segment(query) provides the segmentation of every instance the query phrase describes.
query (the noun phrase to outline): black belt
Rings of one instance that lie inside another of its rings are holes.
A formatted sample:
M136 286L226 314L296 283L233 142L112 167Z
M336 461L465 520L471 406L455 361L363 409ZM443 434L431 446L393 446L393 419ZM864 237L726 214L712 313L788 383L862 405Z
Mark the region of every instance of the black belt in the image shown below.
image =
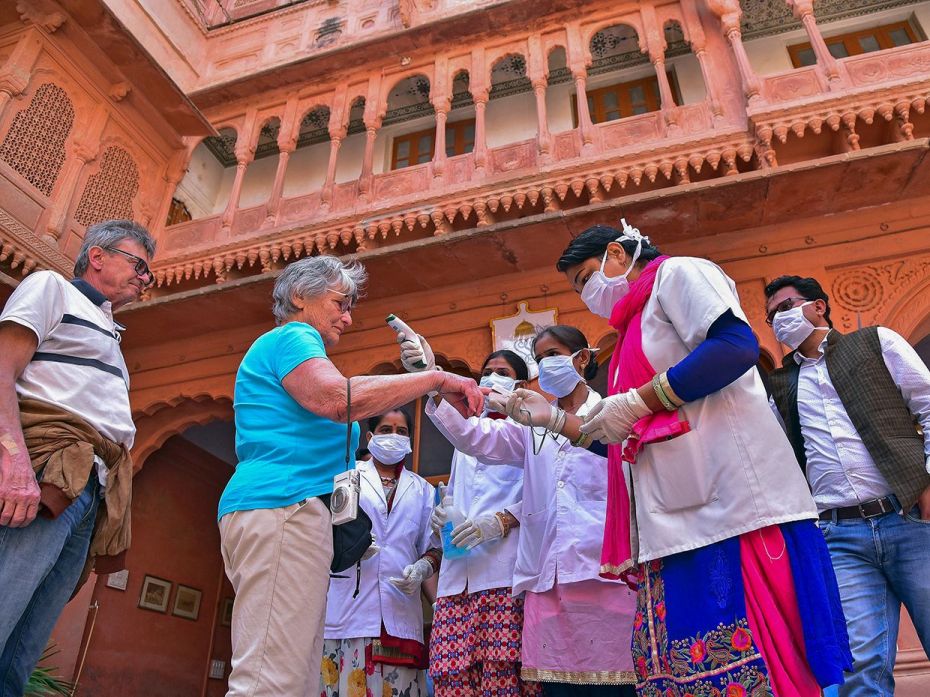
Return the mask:
M868 519L876 517L896 511L896 500L893 495L890 495L879 499L875 499L856 505L845 507L826 510L819 514L820 520L826 521L850 519Z

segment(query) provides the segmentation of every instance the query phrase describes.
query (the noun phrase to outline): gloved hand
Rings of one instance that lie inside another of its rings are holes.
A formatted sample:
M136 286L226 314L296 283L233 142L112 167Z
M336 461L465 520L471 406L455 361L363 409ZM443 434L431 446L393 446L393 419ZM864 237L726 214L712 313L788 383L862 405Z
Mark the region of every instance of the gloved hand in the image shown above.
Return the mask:
M581 425L580 430L604 444L611 444L622 443L630 434L634 425L639 419L652 413L643 400L636 389L632 389L627 392L607 397L594 406L585 418L585 422Z
M516 422L526 426L537 427L553 428L559 411L548 402L546 398L538 393L524 388L520 388L513 391L510 395L505 397L493 392L488 395L488 404L491 409L507 414Z
M452 534L452 542L455 546L471 549L485 542L503 537L504 532L496 515L492 513L486 513L477 516L473 519L468 519L453 529Z
M362 561L368 560L380 552L381 550L380 546L375 543L373 538L373 542L363 554L361 558Z
M431 530L436 534L440 534L442 526L449 520L445 510L444 506L440 504L433 509L429 521Z
M413 595L417 593L422 583L434 573L432 565L427 559L421 558L412 564L405 567L402 578L391 577L388 581L407 595Z
M426 340L411 330L396 333L397 341L400 346L401 360L403 366L407 372L419 372L429 370L435 370L435 359L431 348Z

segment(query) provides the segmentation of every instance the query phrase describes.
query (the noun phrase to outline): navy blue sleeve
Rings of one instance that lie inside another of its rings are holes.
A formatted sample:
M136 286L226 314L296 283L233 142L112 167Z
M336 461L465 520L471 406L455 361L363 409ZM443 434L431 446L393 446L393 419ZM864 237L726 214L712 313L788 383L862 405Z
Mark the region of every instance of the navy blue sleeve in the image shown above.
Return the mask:
M685 358L668 370L667 375L672 390L682 399L689 402L705 397L727 386L755 366L759 358L759 344L749 325L735 316L730 309L713 322L704 340Z
M596 455L606 458L608 453L608 446L604 444L597 440L592 440L592 442L588 445L586 449Z

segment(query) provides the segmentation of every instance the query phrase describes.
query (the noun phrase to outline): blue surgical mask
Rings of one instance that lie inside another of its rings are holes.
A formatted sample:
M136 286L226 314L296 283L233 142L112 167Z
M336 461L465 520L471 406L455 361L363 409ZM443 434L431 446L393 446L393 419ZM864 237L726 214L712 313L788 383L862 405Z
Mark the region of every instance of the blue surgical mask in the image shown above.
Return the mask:
M560 398L568 396L583 379L574 366L573 359L580 351L570 355L560 355L544 357L538 364L539 372L539 385L546 392Z

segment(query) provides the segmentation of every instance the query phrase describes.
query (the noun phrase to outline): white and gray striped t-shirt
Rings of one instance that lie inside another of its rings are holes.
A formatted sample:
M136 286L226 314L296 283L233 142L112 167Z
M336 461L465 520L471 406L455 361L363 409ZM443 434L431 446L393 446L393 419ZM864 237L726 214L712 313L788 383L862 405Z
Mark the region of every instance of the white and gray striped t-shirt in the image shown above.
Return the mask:
M87 282L80 279L70 282L54 271L38 271L26 277L14 291L0 315L0 322L11 321L31 329L38 338L37 350L16 383L16 394L56 405L81 417L98 430L103 436L131 447L135 434L129 400L129 374L119 346L121 325L114 321L110 302Z

